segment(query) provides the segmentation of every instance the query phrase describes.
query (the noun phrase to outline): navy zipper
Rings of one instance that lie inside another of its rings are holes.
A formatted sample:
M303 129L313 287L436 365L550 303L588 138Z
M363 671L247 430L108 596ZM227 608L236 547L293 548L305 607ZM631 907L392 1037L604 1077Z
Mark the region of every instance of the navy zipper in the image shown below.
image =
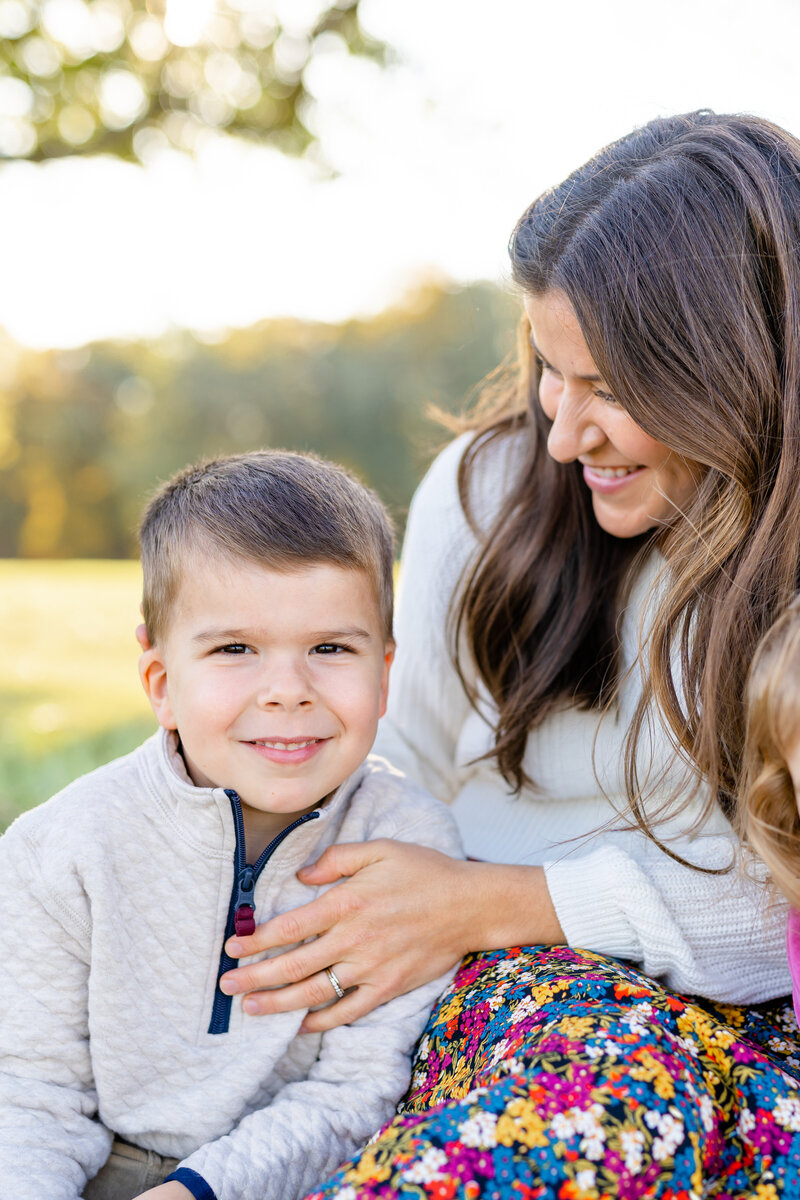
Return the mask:
M288 826L271 841L253 865L247 864L244 824L240 798L233 789L224 789L231 803L234 822L236 841L234 856L234 879L221 952L215 993L208 1030L208 1034L220 1034L228 1032L232 1002L232 997L220 991L219 982L222 975L238 965L238 960L232 958L225 952L225 942L237 932L244 934L250 925L255 926L254 917L255 912L254 895L256 883L263 869L275 851L290 833L301 825L320 816L319 810L303 815Z

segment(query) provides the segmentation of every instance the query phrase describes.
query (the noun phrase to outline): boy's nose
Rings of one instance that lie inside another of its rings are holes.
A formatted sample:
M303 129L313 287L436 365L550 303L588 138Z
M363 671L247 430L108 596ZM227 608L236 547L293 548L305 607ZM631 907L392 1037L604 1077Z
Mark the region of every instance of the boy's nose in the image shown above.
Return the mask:
M280 707L288 710L311 705L313 701L313 690L303 670L293 663L274 664L265 671L257 692L257 703L263 707Z

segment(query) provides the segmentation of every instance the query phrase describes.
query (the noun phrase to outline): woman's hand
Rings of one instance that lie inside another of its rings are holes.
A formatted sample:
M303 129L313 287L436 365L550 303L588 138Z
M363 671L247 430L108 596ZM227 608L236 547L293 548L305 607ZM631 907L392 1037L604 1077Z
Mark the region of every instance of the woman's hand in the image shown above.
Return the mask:
M316 939L282 954L226 973L219 983L226 994L250 993L243 1002L246 1012L261 1014L315 1007L335 999L335 988L324 970L330 967L347 995L335 1004L306 1016L302 1030L318 1033L355 1020L391 998L426 984L451 968L470 950L497 948L522 942L558 942L564 939L551 904L541 868L509 867L456 860L429 848L384 839L366 843L339 844L329 847L316 863L297 872L302 882L316 886L346 880L306 905L276 917L257 928L253 936L231 938L226 947L232 958L245 957L276 947ZM513 933L524 928L526 936L517 939ZM521 908L527 915L523 922L518 918Z

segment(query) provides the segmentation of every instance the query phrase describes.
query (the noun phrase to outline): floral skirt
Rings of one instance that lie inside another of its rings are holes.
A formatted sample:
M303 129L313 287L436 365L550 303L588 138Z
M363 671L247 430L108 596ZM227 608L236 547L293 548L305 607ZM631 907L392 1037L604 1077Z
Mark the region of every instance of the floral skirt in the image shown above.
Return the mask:
M800 1198L800 1037L789 998L745 1009L671 993L627 964L571 948L531 947L469 956L432 1014L418 1048L410 1091L397 1116L355 1157L306 1200L477 1200L602 1200L653 1197L667 1200Z

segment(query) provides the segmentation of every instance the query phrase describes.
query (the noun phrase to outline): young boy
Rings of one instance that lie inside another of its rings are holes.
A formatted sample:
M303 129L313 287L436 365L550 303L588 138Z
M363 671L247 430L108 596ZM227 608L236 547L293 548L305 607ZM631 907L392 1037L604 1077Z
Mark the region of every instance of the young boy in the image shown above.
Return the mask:
M209 462L181 472L150 502L141 527L145 621L152 648L142 657L141 678L162 729L130 755L95 771L15 822L0 843L0 1196L7 1200L122 1200L145 1194L153 1200L293 1200L304 1195L387 1119L408 1081L410 1050L445 979L392 1001L361 1020L321 1035L300 1032L303 1011L254 1018L219 988L219 977L236 964L223 949L229 937L308 901L320 890L299 883L296 872L331 844L386 837L426 844L454 856L462 851L448 810L379 759L367 759L385 703L392 655L392 535L378 499L337 466L304 456L265 451ZM344 994L333 966L327 973L332 1001Z

